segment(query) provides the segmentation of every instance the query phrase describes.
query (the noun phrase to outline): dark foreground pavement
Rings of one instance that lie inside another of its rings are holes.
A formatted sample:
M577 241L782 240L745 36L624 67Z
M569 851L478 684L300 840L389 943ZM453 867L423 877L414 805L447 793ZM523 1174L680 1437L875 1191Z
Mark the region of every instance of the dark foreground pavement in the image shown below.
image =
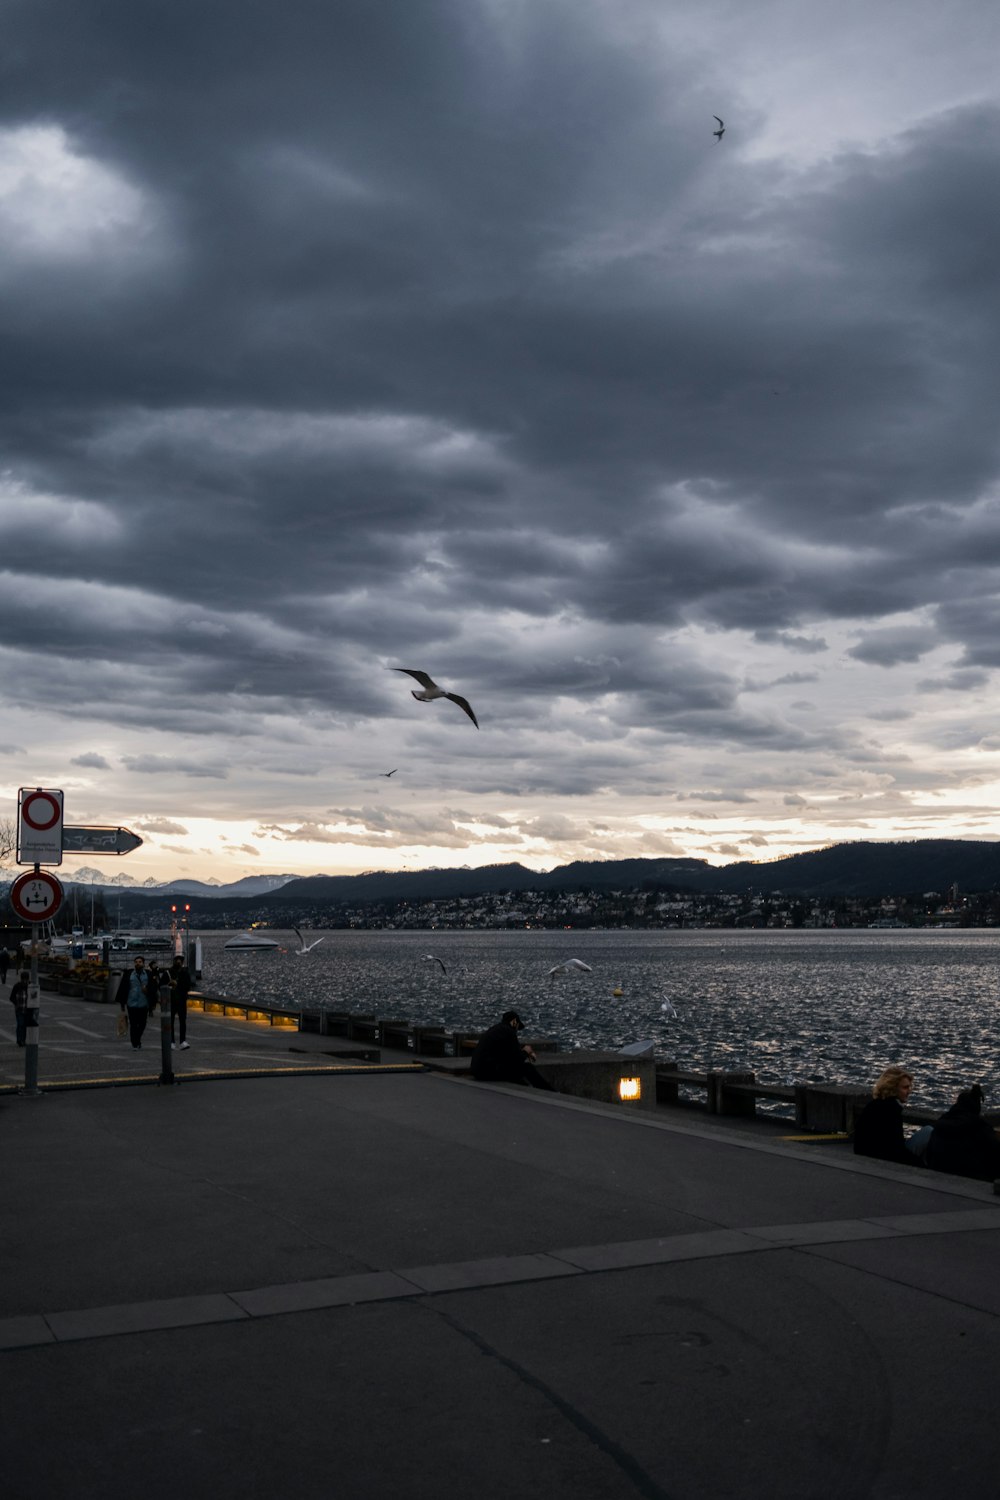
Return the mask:
M772 1132L730 1132L684 1115L638 1115L518 1088L480 1086L434 1072L269 1077L0 1097L0 1349L0 1487L6 1499L77 1497L510 1497L669 1497L673 1500L937 1497L995 1491L1000 1340L1000 1202L987 1186L854 1161L843 1149L779 1143Z

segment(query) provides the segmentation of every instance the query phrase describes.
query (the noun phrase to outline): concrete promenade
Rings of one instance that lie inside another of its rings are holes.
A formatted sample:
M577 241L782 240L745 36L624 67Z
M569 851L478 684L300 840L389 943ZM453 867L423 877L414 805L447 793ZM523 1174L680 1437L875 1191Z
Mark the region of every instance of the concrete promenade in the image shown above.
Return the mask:
M12 1010L0 995L0 1151L4 1163L0 1207L0 1480L6 1500L70 1497L483 1497L666 1497L675 1500L949 1497L966 1487L992 1492L998 1452L995 1392L1000 1382L1000 1201L988 1186L855 1159L843 1146L789 1141L774 1123L726 1128L693 1111L636 1113L510 1086L484 1086L418 1067L339 1070L335 1059L288 1050L318 1040L192 1017L191 1077L179 1086L72 1087L25 1099L8 1087L24 1060L12 1045ZM45 999L40 1084L62 1044L61 1081L104 1076L110 1008ZM226 1062L249 1050L248 1078Z

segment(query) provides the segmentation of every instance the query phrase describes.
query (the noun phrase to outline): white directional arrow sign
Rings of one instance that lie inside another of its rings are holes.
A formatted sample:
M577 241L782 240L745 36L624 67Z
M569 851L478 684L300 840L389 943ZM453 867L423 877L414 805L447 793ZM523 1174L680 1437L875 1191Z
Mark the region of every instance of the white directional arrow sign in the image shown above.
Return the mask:
M86 853L116 855L128 854L142 845L143 840L129 829L119 827L79 826L64 825L62 831L62 848L64 853Z

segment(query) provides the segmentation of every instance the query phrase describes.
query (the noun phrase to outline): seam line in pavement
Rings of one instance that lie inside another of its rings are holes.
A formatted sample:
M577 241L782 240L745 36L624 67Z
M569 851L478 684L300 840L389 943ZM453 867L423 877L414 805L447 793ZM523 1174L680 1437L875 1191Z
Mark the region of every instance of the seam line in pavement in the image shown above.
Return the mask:
M627 1242L565 1248L543 1252L346 1275L227 1293L212 1293L44 1314L26 1314L0 1320L0 1349L6 1350L237 1321L388 1300L394 1300L733 1255L879 1239L1000 1230L1000 1205L947 1212L883 1216L811 1223L713 1230Z

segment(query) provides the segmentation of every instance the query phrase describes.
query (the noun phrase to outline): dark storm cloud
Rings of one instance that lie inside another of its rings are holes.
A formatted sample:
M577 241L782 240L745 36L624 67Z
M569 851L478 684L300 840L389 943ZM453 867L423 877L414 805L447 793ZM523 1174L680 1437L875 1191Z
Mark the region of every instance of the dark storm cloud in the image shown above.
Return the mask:
M947 689L970 690L1000 661L995 598L1000 535L992 380L1000 312L992 183L1000 153L1000 113L986 105L934 118L877 154L845 153L809 171L716 148L706 127L709 76L697 58L627 44L603 10L542 3L511 16L474 0L320 3L84 7L43 1L8 8L0 130L53 130L45 149L76 154L126 227L109 236L80 190L80 232L55 254L17 196L3 208L8 253L0 258L5 547L0 632L32 652L33 673L11 672L11 698L75 708L84 662L93 714L139 711L148 726L235 740L260 730L262 713L347 725L383 718L413 730L410 746L471 790L586 792L652 777L622 733L877 763L879 753L833 723L803 725L767 705L767 689L819 678L829 621L868 622L850 658L892 668L949 643L961 659ZM470 764L447 705L416 705L385 665L422 667L469 696L493 734L516 729L489 770ZM787 673L780 655L757 672L666 638L685 630L742 632L760 648L811 656L817 673ZM220 756L203 765L186 753L127 757L129 770L225 778ZM311 776L320 763L299 746L284 771ZM57 198L37 188L36 215L54 214Z
M854 646L849 649L847 654L857 660L885 667L892 667L904 662L916 662L933 649L937 642L927 630L914 627L890 628L869 632Z

